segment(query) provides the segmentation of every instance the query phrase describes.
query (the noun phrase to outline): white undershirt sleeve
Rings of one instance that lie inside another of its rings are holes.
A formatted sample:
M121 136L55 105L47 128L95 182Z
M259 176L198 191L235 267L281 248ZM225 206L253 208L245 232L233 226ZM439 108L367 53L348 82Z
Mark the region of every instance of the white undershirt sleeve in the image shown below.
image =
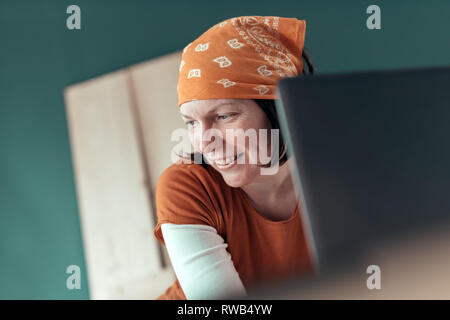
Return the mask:
M212 226L189 224L176 225L178 224L163 223L161 228L168 254L177 277L187 299L217 299L247 297L246 291L232 261L231 256L226 249L228 245Z

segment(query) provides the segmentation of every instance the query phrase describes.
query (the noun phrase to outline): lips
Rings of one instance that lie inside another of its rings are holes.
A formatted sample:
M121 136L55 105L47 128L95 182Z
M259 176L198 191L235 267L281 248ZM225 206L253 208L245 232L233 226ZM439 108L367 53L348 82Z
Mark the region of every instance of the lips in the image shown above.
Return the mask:
M223 159L215 160L214 162L219 165L224 166L229 164L233 162L237 159L237 155L235 156L229 157L225 159Z
M218 168L223 169L230 167L234 164L236 163L237 158L241 156L244 153L240 153L240 154L226 158L222 158L214 160L215 159L208 159L210 162L215 163Z

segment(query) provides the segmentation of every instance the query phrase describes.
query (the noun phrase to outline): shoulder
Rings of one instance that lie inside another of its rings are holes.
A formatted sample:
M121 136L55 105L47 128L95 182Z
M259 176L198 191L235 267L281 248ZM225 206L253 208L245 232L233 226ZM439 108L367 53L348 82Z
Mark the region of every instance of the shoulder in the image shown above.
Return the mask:
M196 164L173 164L163 172L158 181L156 191L156 203L157 215L159 223L168 222L179 224L203 224L212 226L220 232L223 226L221 215L221 207L220 203L221 193L220 191L222 182L217 175L221 177L219 173L215 173L213 168Z
M222 183L214 169L209 166L203 166L199 164L172 164L163 172L158 181L157 186L157 192L167 188L169 185L171 188L176 187L183 189L200 186L209 187Z

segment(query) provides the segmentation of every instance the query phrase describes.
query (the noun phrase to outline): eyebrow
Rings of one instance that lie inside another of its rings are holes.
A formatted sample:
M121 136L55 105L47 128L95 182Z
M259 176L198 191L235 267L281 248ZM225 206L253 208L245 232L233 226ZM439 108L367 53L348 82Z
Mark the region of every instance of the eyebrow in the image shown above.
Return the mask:
M215 112L220 106L225 105L229 105L235 103L233 102L222 102L217 105L211 110L206 113L209 114ZM180 115L185 118L192 119L194 118L188 117L190 116L184 114L180 111L179 110Z

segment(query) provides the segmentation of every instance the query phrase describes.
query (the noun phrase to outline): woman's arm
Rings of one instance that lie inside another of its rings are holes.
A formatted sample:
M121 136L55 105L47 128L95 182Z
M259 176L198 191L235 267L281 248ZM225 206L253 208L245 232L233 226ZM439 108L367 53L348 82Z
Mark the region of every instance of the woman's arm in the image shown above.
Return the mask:
M222 238L217 232L215 228L206 225L192 224L179 224L163 223L161 228L167 250L176 275L187 299L220 299L234 297L246 297L246 291L231 259L231 255L226 251L227 245Z

